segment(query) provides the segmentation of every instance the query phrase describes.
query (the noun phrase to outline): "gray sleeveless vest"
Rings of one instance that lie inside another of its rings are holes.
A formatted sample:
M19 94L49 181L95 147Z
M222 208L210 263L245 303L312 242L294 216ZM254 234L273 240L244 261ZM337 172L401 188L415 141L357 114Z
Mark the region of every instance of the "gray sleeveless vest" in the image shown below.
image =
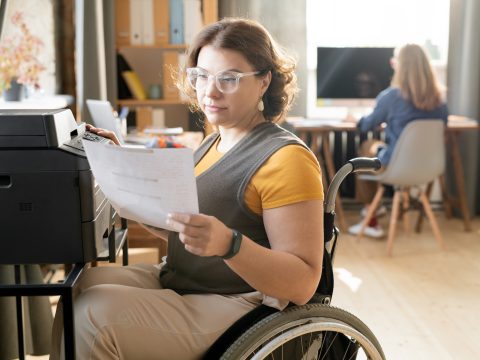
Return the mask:
M219 160L196 179L198 192L200 213L215 216L227 226L237 230L257 243L270 248L262 217L249 210L244 201L244 194L246 187L255 173L272 154L282 147L291 144L296 144L306 147L304 143L293 134L275 124L269 123L261 123L242 139ZM252 287L228 267L220 257L202 257L192 254L185 250L176 232L169 235L167 260L160 273L160 281L163 287L172 289L182 294L189 293L211 293L228 294L255 291ZM216 133L209 136L196 151L194 155L196 165L220 135Z

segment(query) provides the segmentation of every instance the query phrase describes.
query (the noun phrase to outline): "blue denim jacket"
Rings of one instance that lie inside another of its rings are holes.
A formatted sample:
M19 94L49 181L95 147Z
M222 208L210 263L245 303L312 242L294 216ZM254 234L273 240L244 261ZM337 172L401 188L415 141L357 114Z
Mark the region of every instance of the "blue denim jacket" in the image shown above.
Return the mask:
M411 102L403 98L398 88L389 87L380 93L376 99L376 105L372 113L367 116L361 118L357 125L360 131L364 132L373 130L383 123L387 124L385 132L387 146L381 149L378 156L381 161L383 166L387 165L389 161L396 143L402 131L409 122L420 119L442 119L447 123L448 113L447 105L443 103L438 107L430 111L426 111L415 108Z

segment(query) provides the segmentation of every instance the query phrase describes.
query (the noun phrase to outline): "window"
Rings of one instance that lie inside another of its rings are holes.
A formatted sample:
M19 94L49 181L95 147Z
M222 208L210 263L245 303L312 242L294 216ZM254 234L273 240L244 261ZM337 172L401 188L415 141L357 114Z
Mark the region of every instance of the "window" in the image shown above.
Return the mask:
M307 53L308 83L307 116L315 117L318 112L316 105L315 71L317 58L317 47L394 47L409 42L417 43L423 45L429 54L441 82L445 84L446 80L446 68L448 52L449 14L450 0L444 0L314 0L307 0Z

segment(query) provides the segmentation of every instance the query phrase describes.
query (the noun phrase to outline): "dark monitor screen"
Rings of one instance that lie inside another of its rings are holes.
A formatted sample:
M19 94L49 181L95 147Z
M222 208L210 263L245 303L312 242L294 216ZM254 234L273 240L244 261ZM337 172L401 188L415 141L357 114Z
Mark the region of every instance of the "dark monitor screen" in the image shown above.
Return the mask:
M341 47L317 47L317 99L371 99L376 97L381 91L389 86L393 74L393 70L390 65L390 60L393 55L394 48Z

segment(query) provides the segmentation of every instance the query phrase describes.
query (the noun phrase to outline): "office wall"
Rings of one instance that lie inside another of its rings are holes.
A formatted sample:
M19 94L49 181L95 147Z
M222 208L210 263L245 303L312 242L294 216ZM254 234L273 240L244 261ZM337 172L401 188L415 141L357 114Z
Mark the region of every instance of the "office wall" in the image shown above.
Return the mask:
M297 67L298 85L301 90L295 103L289 115L298 116L306 116L307 102L307 76L306 53L306 0L293 1L289 0L219 0L219 17L247 17L258 21L267 28L275 39L293 55L298 59Z

